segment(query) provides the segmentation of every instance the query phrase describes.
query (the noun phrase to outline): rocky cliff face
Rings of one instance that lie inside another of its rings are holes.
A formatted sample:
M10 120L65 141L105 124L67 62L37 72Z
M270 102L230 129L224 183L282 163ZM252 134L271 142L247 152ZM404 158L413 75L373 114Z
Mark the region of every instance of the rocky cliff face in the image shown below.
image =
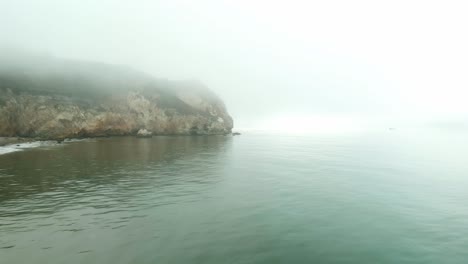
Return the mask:
M10 57L3 58L9 63L0 65L0 136L10 136L52 138L63 138L126 135L134 135L141 129L149 130L154 134L185 135L212 134L223 134L230 133L234 123L221 99L197 81L173 82L159 80L127 68L98 64L68 61L39 57L33 59L15 58Z

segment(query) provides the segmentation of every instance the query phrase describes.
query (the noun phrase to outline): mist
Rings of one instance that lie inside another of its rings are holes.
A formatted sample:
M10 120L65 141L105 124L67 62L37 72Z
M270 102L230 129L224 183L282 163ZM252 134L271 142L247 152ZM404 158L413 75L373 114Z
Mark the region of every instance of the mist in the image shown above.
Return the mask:
M276 129L327 130L377 126L383 128L407 125L442 124L466 124L468 119L467 88L468 37L464 33L468 20L466 16L467 4L462 1L344 1L201 1L149 1L5 0L0 2L0 46L4 49L15 48L62 58L125 65L158 78L174 80L198 79L222 98L239 129Z

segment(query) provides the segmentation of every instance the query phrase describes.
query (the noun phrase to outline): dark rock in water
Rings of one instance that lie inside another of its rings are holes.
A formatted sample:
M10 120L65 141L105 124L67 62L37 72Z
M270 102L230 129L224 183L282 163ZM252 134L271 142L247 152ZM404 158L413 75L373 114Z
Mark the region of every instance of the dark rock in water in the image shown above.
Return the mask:
M13 248L16 246L14 245L10 245L8 246L4 246L0 248L2 249L8 249Z
M232 133L233 136L241 135L241 133L237 132Z
M136 71L126 67L58 59L53 57L18 54L0 54L0 61L9 63L11 67L0 67L0 137L23 137L45 139L55 139L135 135L139 129L144 128L156 135L191 135L230 134L233 126L233 121L221 99L198 81L170 81L157 79L147 74Z

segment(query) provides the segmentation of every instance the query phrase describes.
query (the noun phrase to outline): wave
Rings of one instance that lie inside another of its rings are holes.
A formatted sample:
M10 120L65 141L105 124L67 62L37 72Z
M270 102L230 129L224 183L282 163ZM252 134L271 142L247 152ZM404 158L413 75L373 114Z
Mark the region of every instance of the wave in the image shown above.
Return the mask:
M55 141L32 141L34 142L18 143L2 146L0 146L0 155L21 151L28 149L40 147L49 146L54 146L59 144Z

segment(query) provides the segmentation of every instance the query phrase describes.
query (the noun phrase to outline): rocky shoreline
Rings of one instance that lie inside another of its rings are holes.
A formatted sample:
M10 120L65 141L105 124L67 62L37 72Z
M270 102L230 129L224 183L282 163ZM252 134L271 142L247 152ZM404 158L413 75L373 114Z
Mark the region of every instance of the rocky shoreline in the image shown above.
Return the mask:
M27 143L38 141L39 141L39 139L33 138L28 138L10 137L0 137L0 147L5 146L18 144Z
M240 133L228 133L226 134L220 134L200 135L196 135L174 134L162 134L156 135L158 134L142 135L137 134L135 135L129 135L107 136L83 137L58 138L42 138L20 137L0 137L0 147L15 145L27 143L46 141L54 141L58 143L61 143L65 141L78 140L97 138L119 137L123 137L132 136L139 138L148 138L162 136L217 136L215 135L233 136L240 135Z

